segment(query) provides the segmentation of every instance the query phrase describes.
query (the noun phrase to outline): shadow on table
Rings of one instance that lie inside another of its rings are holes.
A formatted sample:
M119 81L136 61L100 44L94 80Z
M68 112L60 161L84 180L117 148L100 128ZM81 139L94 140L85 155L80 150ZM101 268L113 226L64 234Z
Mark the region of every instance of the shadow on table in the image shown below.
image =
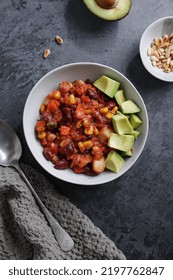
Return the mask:
M156 90L157 88L161 89L160 88L164 87L169 84L165 82L158 79L153 76L146 70L141 61L141 59L139 53L137 53L133 58L129 64L126 71L126 75L137 88L138 89L142 88L141 87L145 90Z

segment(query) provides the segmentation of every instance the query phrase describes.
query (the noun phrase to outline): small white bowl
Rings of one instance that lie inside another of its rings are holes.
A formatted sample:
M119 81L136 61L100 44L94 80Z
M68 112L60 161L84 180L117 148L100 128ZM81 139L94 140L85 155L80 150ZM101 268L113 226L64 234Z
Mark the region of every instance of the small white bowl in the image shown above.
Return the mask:
M169 34L167 35L173 34L173 16L169 16L160 19L151 24L144 32L141 38L139 47L141 59L144 66L148 71L150 73L157 78L164 81L169 82L173 82L173 72L167 73L163 72L163 70L156 67L153 67L150 58L147 54L147 51L150 46L153 39L161 37L165 34Z
M136 161L140 155L144 147L148 133L148 117L146 108L141 96L129 80L119 72L109 67L100 64L84 62L85 63L75 63L66 65L53 70L40 79L29 94L25 105L23 117L23 122L24 134L28 145L33 155L40 165L48 172L55 177L68 182L81 185L96 185L106 183L119 177L125 173ZM84 80L89 79L93 82L102 75L106 75L120 82L121 86L124 90L127 99L131 99L142 109L139 115L143 122L143 123L140 127L140 135L135 142L134 147L134 152L132 157L127 159L125 164L118 174L107 170L95 177L89 176L82 174L75 174L71 169L61 170L55 169L53 165L50 161L47 161L43 155L43 149L35 135L35 128L36 122L39 118L39 109L45 97L51 92L58 87L59 83L63 81L67 81L71 82L78 79Z

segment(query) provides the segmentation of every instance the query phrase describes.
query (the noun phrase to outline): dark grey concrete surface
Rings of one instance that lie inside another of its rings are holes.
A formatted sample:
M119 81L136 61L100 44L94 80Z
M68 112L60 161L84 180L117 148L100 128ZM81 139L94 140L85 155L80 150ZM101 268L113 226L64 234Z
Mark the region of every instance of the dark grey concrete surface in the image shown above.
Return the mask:
M141 62L139 54L139 42L142 34L146 27L157 19L171 14L173 10L173 4L172 0L133 1L132 9L127 17L117 22L108 22L100 19L91 14L81 0L0 0L0 118L9 123L19 135L24 149L23 152L22 161L35 167L44 172L35 161L27 147L23 134L22 125L22 116L25 103L31 89L40 78L50 70L67 63L85 61L98 62L113 67L126 75L139 91L143 98L149 114L150 128L147 143L141 156L130 170L117 180L101 186L77 186L57 180L53 180L56 189L64 194L86 214L109 238L113 240L126 255L128 259L173 259L173 114L173 85L156 79L145 70ZM65 43L59 47L54 40L57 34L63 37ZM45 48L51 48L51 56L44 61L42 54Z

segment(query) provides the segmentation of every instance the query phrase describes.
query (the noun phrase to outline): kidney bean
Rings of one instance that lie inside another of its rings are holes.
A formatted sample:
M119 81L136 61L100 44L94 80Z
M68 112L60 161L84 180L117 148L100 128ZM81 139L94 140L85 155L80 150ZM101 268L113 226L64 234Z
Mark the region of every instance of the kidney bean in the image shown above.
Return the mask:
M72 122L72 117L70 108L65 107L63 108L62 109L62 110L65 115L66 121L70 123Z
M60 109L59 109L55 112L54 116L54 120L57 122L60 122L62 118L62 113Z
M50 149L48 148L44 148L43 151L43 153L46 159L48 160L52 160L53 156L54 156Z
M92 168L91 164L87 164L89 165L85 167L85 173L90 176L96 176L100 173L95 172Z
M51 103L45 103L41 111L41 115L40 120L45 123L42 129L46 136L46 142L42 142L40 141L43 147L43 153L46 159L51 161L55 168L60 169L72 168L75 173L84 173L91 176L95 176L103 170L101 163L103 163L102 159L106 157L109 151L105 146L106 145L107 135L105 141L103 132L105 127L112 128L112 124L111 119L107 118L104 114L100 113L100 108L107 107L110 111L117 105L116 102L111 99L102 92L92 85L91 81L87 80L85 83L79 80L73 83L63 82L59 85L58 91L60 91L60 98L58 98L59 106L55 111L49 113L47 105ZM79 142L82 142L91 140L94 147L91 149L87 149L81 152ZM65 125L69 130L68 136L61 132L61 125ZM94 127L93 134L87 134L85 130L91 127ZM48 101L54 100L54 95L49 94L47 98ZM73 94L75 98L75 102L70 102L70 94Z
M53 118L52 114L49 112L44 111L41 115L41 120L43 120L47 123L51 122Z
M92 84L91 80L89 79L88 79L84 82L87 84Z
M86 94L86 95L92 99L97 99L95 100L99 99L99 97L98 93L91 89L87 89Z
M95 118L96 119L102 123L103 123L103 117L98 111L94 111L96 112L93 112L93 115Z
M69 142L68 144L67 142L66 148L65 146L67 156L70 156L74 154L75 147L73 143L74 142Z
M107 102L107 106L109 110L110 108L110 110L114 108L116 105L116 103L115 102L110 100L110 101Z
M54 167L57 169L62 169L60 170L66 169L70 166L69 165L68 161L64 159L59 159L61 160L57 161Z

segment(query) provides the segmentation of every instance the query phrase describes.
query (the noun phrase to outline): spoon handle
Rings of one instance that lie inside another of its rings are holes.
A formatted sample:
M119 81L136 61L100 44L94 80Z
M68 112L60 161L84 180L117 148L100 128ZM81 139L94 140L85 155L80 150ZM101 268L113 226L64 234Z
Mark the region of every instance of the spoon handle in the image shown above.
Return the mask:
M13 166L15 167L21 176L24 180L31 192L41 209L45 216L53 232L55 237L59 244L59 245L63 251L67 251L71 250L74 244L73 240L72 239L68 234L60 225L51 214L42 202L31 185L27 178L21 169L18 163L15 163Z

